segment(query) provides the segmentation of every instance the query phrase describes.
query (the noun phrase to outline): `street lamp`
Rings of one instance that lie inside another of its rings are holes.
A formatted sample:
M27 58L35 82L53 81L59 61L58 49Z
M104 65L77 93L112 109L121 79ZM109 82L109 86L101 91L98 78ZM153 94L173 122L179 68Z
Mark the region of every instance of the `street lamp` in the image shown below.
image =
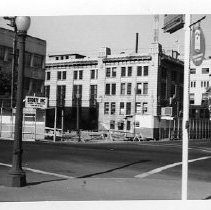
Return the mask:
M18 74L17 87L16 108L15 129L14 141L13 150L13 154L12 167L10 171L9 172L9 177L10 181L9 185L13 187L21 187L26 185L26 177L25 173L22 169L22 151L23 153L22 146L22 130L23 108L23 97L24 69L25 61L24 63L25 57L25 41L30 24L31 21L29 16L17 16L15 21L17 29L17 34L19 41L19 57Z

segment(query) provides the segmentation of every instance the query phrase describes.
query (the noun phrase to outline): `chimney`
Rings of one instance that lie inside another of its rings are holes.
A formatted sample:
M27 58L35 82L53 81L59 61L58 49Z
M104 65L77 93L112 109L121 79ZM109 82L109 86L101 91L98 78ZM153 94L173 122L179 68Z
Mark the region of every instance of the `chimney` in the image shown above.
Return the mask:
M154 15L154 28L153 41L154 43L158 43L159 41L159 15Z
M139 35L140 34L136 33L136 47L135 52L138 53L138 43Z

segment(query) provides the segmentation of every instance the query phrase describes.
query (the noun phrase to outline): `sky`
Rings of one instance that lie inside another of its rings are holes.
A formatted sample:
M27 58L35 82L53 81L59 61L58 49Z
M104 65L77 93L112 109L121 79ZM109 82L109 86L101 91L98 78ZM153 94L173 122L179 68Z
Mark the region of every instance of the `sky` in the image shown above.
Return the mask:
M96 12L92 12L87 14L79 11L77 15L69 15L65 12L58 15L54 15L52 13L45 15L40 14L31 16L31 25L28 34L45 40L47 41L47 54L68 53L80 53L91 57L96 55L101 47L107 47L111 48L111 53L114 54L122 52L122 51L131 52L135 51L135 41L136 33L139 33L139 49L145 49L150 47L150 45L153 41L153 20L155 12L151 14L141 15L133 14L132 12L129 14L123 15L118 12L112 12L112 16L108 14L104 15L92 15ZM171 50L169 49L179 50L181 54L183 54L184 44L184 30L182 29L172 34L164 33L162 29L163 25L163 17L165 13L159 15L159 41L165 50ZM202 21L201 26L204 32L206 43L206 56L211 55L211 31L210 27L211 23L211 15L206 15L206 19ZM6 22L1 16L0 21L0 27L7 27ZM201 15L192 15L192 22L205 15ZM81 7L82 11L83 7Z

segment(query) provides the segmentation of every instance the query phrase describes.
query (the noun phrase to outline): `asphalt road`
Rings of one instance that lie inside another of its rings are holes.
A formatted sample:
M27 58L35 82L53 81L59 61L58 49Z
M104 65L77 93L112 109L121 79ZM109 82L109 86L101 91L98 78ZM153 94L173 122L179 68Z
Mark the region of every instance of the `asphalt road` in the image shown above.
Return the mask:
M23 166L26 167L60 175L64 175L77 178L132 178L144 175L148 179L155 178L166 180L177 179L181 179L181 164L173 165L182 161L182 151L181 142L173 142L143 142L117 143L79 144L67 144L39 143L23 142ZM189 145L189 160L193 160L193 162L189 163L189 180L201 180L211 182L211 142L191 142ZM12 141L6 141L0 140L0 163L11 164L12 154ZM198 159L205 157L208 159ZM155 170L151 174L151 170Z

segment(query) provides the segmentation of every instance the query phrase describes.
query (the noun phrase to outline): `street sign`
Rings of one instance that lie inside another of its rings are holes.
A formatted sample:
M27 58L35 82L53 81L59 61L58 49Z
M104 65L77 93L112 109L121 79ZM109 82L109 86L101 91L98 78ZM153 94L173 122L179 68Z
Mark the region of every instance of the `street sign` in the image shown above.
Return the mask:
M40 97L30 96L26 96L25 103L25 107L28 108L35 108L46 109L47 107L47 100L49 100L45 97Z
M199 25L198 27L194 28L192 33L191 42L191 58L194 64L194 65L199 66L201 65L204 59L205 51L205 38L202 30Z

